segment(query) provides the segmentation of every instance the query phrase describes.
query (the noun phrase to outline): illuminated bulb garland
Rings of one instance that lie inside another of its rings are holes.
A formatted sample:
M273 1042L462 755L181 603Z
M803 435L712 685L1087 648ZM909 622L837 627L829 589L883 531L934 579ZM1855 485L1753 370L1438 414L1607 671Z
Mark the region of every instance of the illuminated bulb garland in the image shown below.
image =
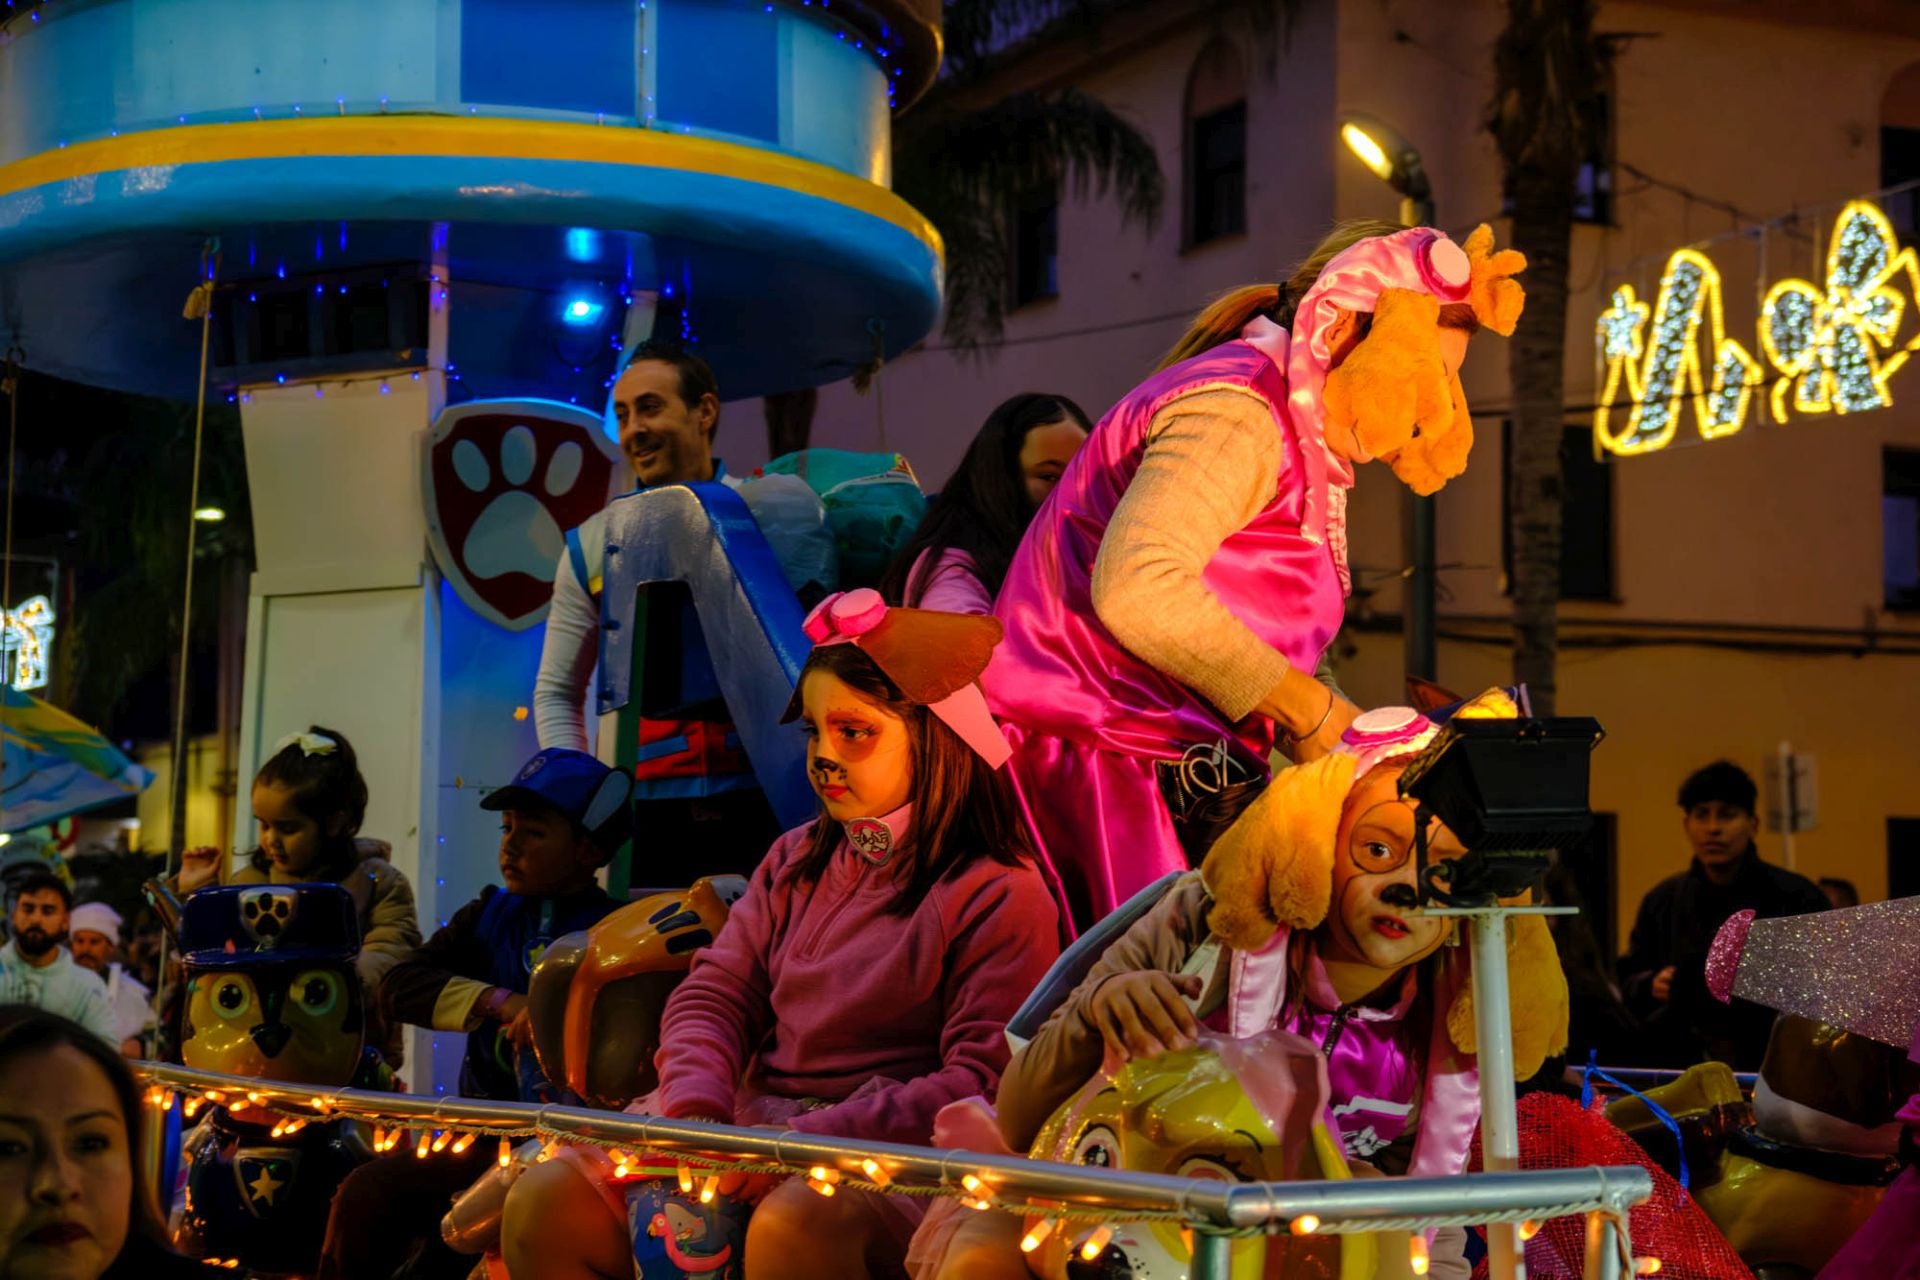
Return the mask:
M1313 1234L1320 1227L1320 1221L1317 1216L1309 1213L1301 1215L1293 1219L1289 1225L1290 1232L1298 1237Z
M1023 1253L1033 1253L1051 1235L1058 1225L1058 1219L1048 1218L1037 1222L1022 1238L1020 1247Z
M1416 1232L1409 1237L1409 1262L1412 1273L1417 1276L1427 1275L1430 1265L1430 1257L1427 1239L1423 1233Z
M1082 1259L1090 1262L1098 1258L1111 1242L1113 1234L1112 1229L1106 1225L1101 1225L1088 1235L1079 1247L1079 1254Z

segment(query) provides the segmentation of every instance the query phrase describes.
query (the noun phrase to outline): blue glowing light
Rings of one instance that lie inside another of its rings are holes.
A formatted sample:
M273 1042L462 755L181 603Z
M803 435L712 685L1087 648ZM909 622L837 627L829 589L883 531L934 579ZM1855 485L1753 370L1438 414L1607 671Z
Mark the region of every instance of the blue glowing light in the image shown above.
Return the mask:
M566 323L576 326L585 326L595 323L605 311L604 304L586 297L575 297L567 302L562 309L562 318Z
M596 259L600 252L600 234L595 228L575 227L567 230L565 234L565 253L570 260L578 262L589 262Z

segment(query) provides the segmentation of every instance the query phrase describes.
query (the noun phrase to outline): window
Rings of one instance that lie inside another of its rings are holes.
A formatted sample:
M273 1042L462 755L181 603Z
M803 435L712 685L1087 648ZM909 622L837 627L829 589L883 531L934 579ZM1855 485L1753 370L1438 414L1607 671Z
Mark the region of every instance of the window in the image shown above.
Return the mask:
M412 267L387 269L375 267L312 276L236 282L215 293L215 328L220 343L214 360L225 376L243 380L262 373L304 374L336 369L342 361L355 368L421 363L427 342L428 286Z
M1920 818L1896 818L1887 818L1888 882L1888 900L1920 896Z
M1611 222L1613 183L1613 100L1611 94L1603 91L1591 102L1587 115L1587 149L1575 179L1573 218L1580 222L1607 224Z
M1189 248L1246 231L1246 125L1245 78L1239 53L1231 43L1223 39L1209 44L1196 61L1186 95L1184 164L1185 174L1184 239Z
M1920 64L1914 64L1895 76L1883 99L1880 116L1881 186L1887 189L1920 182ZM1920 186L1908 185L1905 190L1893 191L1883 203L1896 231L1904 237L1920 235Z
M1892 610L1920 610L1920 450L1887 447L1883 451L1883 599L1885 607Z
M1058 297L1058 202L1056 189L1048 188L1030 193L1015 202L1009 218L1011 283L1010 305L1017 308L1038 300Z
M1561 451L1562 507L1560 599L1612 601L1616 598L1613 557L1613 467L1595 457L1591 427L1571 424L1564 429ZM1509 498L1511 473L1512 423L1503 424L1502 475L1502 560L1504 572L1510 579L1513 563Z

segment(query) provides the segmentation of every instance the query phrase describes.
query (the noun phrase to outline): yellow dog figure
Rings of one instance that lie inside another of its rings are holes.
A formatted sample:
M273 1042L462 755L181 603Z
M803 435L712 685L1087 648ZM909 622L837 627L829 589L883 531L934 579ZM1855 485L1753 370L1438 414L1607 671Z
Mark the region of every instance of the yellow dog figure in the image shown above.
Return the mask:
M1059 1162L1228 1181L1338 1180L1350 1177L1346 1161L1323 1123L1328 1094L1325 1060L1312 1043L1290 1033L1270 1032L1241 1041L1205 1034L1196 1047L1108 1066L1055 1112L1037 1136L1029 1155ZM1080 1253L1087 1229L1053 1231L1029 1257L1029 1268L1043 1280L1069 1280L1069 1260L1077 1273L1129 1277L1133 1280L1179 1280L1190 1273L1192 1248L1185 1231L1177 1222L1113 1223L1111 1239L1086 1272ZM1232 1245L1232 1277L1239 1280L1362 1280L1373 1275L1376 1252L1371 1236L1285 1236L1239 1238Z

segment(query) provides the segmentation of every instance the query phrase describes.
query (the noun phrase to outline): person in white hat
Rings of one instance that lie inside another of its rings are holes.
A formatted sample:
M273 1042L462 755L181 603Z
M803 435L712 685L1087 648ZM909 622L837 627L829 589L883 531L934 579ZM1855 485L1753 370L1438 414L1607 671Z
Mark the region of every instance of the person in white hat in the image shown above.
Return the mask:
M76 906L70 914L69 943L75 963L98 974L105 983L114 1029L126 1057L143 1057L142 1034L154 1024L150 992L114 958L120 944L123 918L104 902L89 902Z

